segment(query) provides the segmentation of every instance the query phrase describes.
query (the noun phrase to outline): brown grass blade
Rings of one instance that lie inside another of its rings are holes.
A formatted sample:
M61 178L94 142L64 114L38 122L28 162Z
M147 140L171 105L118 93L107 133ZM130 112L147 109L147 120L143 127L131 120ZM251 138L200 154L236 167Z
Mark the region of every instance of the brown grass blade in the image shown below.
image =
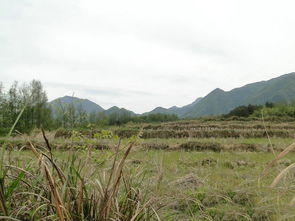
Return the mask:
M47 147L50 153L52 152L52 149L46 136L45 132L43 128L41 128L43 138L45 141Z
M41 154L46 157L50 162L56 171L63 185L66 179L65 175L64 174L60 168L53 162L53 159L48 156L44 153Z
M140 209L138 204L138 208L136 209L136 213L134 215L131 219L130 221L132 221L136 220L137 216L145 209L151 204L152 200L147 201Z
M118 164L118 166L114 166L116 165L118 151L116 154L115 160L112 168L111 175L112 176L114 176L113 181L109 183L105 190L104 197L102 205L102 209L101 207L100 212L104 217L108 217L111 209L113 207L111 206L114 202L114 198L116 195L118 191L119 184L122 177L122 171L124 164L124 163L132 148L135 142L132 142L128 147L123 156Z
M113 175L116 164L119 152L120 145L121 143L121 139L120 139L117 146L116 147L115 157L114 158L111 170L111 173L108 180L107 187L110 185L112 177L113 177Z
M262 174L262 176L268 175L266 174L268 173L270 168L276 163L277 163L277 161L283 157L291 151L295 149L295 143L294 143L290 145L277 156L267 165Z
M0 187L0 208L4 215L7 216L8 214L8 212L5 204L4 193L2 185Z
M18 170L23 172L27 175L31 177L34 177L34 175L26 170L16 166L10 165L5 165L6 169L7 168Z
M271 187L275 187L279 182L291 169L295 168L295 163L294 163L290 165L280 172L277 177L276 177L271 185Z
M46 177L54 199L54 201L58 216L60 220L61 221L66 221L62 208L65 208L62 203L61 199L57 190L56 185L52 176L46 164L43 162L44 169Z
M295 195L289 204L290 206L294 206L295 204Z
M276 157L275 151L274 150L273 145L270 138L269 134L267 130L264 118L263 111L261 111L263 124L264 128L265 131L270 145L272 153L273 153L274 157Z
M151 208L152 210L156 216L157 220L160 221L161 221L161 220L158 214L154 208L152 206Z
M40 156L40 154L32 143L33 142L29 141L30 146L32 151L35 155L38 159Z
M83 215L84 211L83 213L83 195L84 185L82 181L81 180L80 187L78 194L78 203L77 201L78 206L77 204L79 214L81 214L83 218L84 213Z
M113 181L115 181L113 187L112 186L113 191L111 195L112 197L115 194L118 188L120 181L120 180L122 177L122 172L125 161L131 150L135 142L132 142L129 146L124 154L124 155L119 163L117 168L116 170L116 174L117 176L115 180Z

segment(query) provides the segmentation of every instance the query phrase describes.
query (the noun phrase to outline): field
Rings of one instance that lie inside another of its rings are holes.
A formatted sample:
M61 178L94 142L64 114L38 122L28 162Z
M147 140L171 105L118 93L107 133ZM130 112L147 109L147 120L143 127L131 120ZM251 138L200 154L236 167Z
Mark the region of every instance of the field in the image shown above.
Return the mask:
M295 155L292 151L281 158L266 170L268 164L282 151L295 141L295 122L227 121L196 120L144 125L131 124L106 130L91 128L84 130L62 130L47 132L45 141L41 132L37 131L31 136L18 135L12 138L1 138L1 145L6 148L1 169L0 218L16 220L214 220L230 221L241 220L295 220L295 212L292 200L295 195L294 181L295 173L291 170L278 179L276 185L271 186L277 175L295 161Z

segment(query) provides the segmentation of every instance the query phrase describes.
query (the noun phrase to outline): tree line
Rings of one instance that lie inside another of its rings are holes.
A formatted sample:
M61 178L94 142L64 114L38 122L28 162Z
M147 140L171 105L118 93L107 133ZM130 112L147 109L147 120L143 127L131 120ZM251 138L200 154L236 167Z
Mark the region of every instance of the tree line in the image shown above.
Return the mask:
M36 79L27 84L21 84L15 82L6 90L0 81L0 135L6 135L21 112L23 112L15 128L18 131L22 133L29 133L35 128L43 128L49 130L60 128L80 128L95 127L120 126L130 122L139 123L165 122L178 120L178 116L174 114L162 114L136 115L126 112L118 112L107 114L105 112L95 113L87 113L81 106L70 103L61 103L54 108L48 104L47 94L41 82ZM263 112L264 117L280 119L285 118L295 118L295 103L289 104L267 102L263 105L243 105L235 108L227 114L220 116L224 118L239 117L247 118L252 117L261 117Z
M229 113L222 116L223 117L227 118L234 117L242 117L246 118L253 117L259 118L263 115L264 117L280 119L285 118L295 118L295 103L288 103L290 104L282 103L277 103L267 102L263 105L251 105L253 104L239 106L230 111Z
M104 112L98 112L100 113L95 112L87 113L82 107L78 105L74 105L74 103L61 103L54 107L53 116L54 128L78 128L95 127L116 126L120 126L130 122L137 123L146 123L175 121L179 119L177 115L173 114L161 114L161 113L145 115L134 115L128 112L116 112L108 114Z
M0 135L6 135L14 123L20 113L22 112L21 117L17 123L15 129L21 133L29 133L36 128L43 128L49 130L60 128L76 128L97 127L111 126L114 125L119 126L130 122L139 123L162 122L178 120L177 115L163 114L153 114L144 116L138 115L132 115L128 113L114 113L110 114L100 113L87 113L80 105L78 107L71 103L61 103L54 108L48 104L48 99L47 94L41 82L37 80L34 80L27 84L21 84L15 82L6 90L0 81Z

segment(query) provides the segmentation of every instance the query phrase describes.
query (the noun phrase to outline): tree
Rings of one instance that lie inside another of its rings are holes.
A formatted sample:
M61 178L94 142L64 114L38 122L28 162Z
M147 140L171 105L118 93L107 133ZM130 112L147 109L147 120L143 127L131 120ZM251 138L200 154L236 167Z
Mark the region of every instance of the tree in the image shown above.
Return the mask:
M23 113L16 126L16 129L21 132L29 132L35 127L39 128L42 126L48 128L50 123L52 122L51 114L50 110L47 106L47 96L40 81L33 80L30 84L24 84L20 87L17 82L14 82L6 93L4 92L2 83L0 86L0 108L1 112L0 117L0 122L2 130L0 132L1 134L5 134L13 124L20 112L24 109Z
M274 103L270 102L266 102L265 105L265 107L269 108L273 108L274 107Z
M37 126L37 128L40 128L43 124L47 124L48 123L47 121L49 116L47 115L51 112L47 110L47 101L48 101L46 92L43 89L43 87L40 81L34 80L30 83L31 97L31 104L33 108L32 111L33 117L32 115L33 120L33 124Z
M261 109L264 106L260 105L252 105L250 104L246 106L245 105L241 106L239 106L235 108L226 115L224 116L229 117L233 116L244 117L248 117L252 114L257 110Z

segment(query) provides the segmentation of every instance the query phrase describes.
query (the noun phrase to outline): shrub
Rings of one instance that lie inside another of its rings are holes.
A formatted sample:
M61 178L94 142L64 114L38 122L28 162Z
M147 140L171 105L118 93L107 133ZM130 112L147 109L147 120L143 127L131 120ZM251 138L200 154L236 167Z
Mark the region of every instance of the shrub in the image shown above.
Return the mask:
M184 143L179 146L179 148L186 150L202 151L206 151L207 150L217 152L221 151L221 144L217 143L204 143L192 141L186 143Z

